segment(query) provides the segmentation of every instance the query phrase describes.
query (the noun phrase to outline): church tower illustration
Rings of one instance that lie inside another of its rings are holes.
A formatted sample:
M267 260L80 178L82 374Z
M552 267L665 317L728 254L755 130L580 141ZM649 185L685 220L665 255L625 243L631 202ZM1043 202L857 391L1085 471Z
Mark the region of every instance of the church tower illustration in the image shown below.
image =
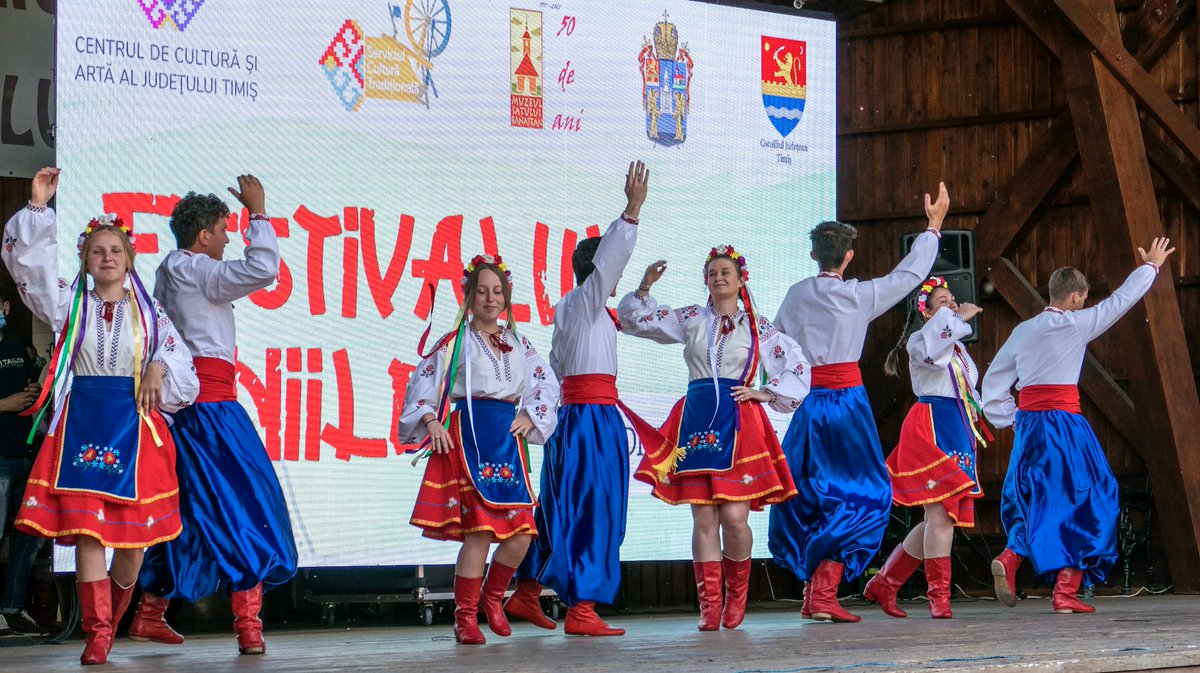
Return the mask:
M515 72L516 84L516 93L526 93L530 95L540 95L540 75L536 69L531 58L531 35L527 26L522 38L523 57Z

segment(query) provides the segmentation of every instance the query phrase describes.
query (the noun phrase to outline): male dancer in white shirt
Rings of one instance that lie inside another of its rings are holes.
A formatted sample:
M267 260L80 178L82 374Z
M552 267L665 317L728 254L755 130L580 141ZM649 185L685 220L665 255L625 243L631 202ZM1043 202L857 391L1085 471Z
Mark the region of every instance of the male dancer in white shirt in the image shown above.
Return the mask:
M176 541L150 548L139 578L144 594L129 632L132 639L178 644L184 641L163 619L171 597L196 601L226 585L231 592L235 631L241 654L261 654L266 650L259 615L263 590L286 582L296 573L297 553L285 499L265 448L244 408L238 403L234 380L235 327L233 302L273 283L281 266L276 234L265 212L265 195L261 182L252 175L238 176L239 188L229 190L250 212L244 260L224 261L229 210L217 196L189 193L174 207L170 224L179 248L168 254L158 269L154 294L167 311L190 350L202 389L196 403L175 415L171 430L178 447L177 466L184 531Z
M1082 273L1071 267L1057 269L1049 278L1050 303L1042 313L1018 325L990 364L982 383L983 414L999 429L1015 425L1015 439L1001 497L1001 517L1009 540L1005 551L991 563L997 599L1011 607L1016 603L1015 575L1023 558L1028 558L1045 581L1055 580L1052 607L1057 613L1093 613L1095 609L1075 596L1085 575L1091 584L1103 581L1117 557L1116 528L1119 512L1117 483L1095 434L1080 411L1078 381L1088 343L1108 329L1147 293L1173 249L1166 238L1155 238L1148 251L1138 248L1143 262L1110 297L1084 310L1090 286ZM1011 390L1015 384L1019 392L1019 403L1014 400Z
M806 582L801 616L838 622L861 621L837 603L837 590L844 575L847 581L859 576L879 550L887 525L893 494L874 420L858 367L869 323L901 301L925 280L936 258L941 226L950 204L945 184L940 183L937 201L925 194L926 230L917 237L909 254L885 277L869 281L843 280L843 275L854 254L851 248L856 232L851 225L825 221L811 231L812 255L821 269L818 276L800 281L789 289L773 324L800 344L813 366L811 391L793 417L782 444L794 481L801 486L797 497L770 508L769 548L775 561Z
M602 237L580 241L571 259L578 286L556 303L550 366L562 379L563 399L558 411L558 430L545 445L537 519L539 535L519 571L517 590L504 607L507 613L551 630L556 625L540 611L540 583L549 586L569 606L564 629L568 635L623 636L624 630L606 625L593 610L596 602L611 604L616 598L620 581L620 549L625 533L629 483L628 441L616 387L616 338L619 327L606 302L613 295L636 242L640 209L646 197L649 171L641 161L630 164L625 181L627 204L621 216L612 222ZM630 418L636 426L641 419Z

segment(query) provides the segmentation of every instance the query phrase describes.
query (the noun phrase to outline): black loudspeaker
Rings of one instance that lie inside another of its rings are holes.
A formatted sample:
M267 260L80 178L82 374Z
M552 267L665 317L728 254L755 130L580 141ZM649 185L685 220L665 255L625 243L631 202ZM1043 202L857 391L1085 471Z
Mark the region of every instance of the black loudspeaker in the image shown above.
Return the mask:
M976 278L975 245L973 232L965 230L942 230L938 254L930 274L944 277L957 302L978 304L978 286ZM911 233L901 236L901 251L904 256L908 254L918 233ZM971 320L972 334L963 340L964 343L972 343L979 340L979 315Z

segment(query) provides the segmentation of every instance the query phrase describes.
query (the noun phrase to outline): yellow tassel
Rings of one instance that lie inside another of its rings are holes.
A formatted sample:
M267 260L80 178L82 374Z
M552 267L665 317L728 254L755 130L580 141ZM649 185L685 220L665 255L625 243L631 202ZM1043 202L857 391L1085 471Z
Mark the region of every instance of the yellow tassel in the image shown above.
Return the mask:
M657 481L661 482L665 480L668 474L674 471L679 461L683 459L686 455L687 451L685 447L675 447L669 453L665 460L654 466L657 478Z

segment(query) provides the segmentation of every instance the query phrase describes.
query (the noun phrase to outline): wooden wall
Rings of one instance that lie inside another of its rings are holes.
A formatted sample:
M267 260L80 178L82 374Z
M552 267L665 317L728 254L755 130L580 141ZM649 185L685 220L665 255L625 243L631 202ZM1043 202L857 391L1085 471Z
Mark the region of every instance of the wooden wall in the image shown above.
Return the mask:
M839 27L839 218L860 228L851 274L861 278L884 274L900 259L899 238L904 233L923 229L922 196L945 180L953 203L945 228L978 230L984 215L1033 150L1050 134L1052 122L1068 108L1059 60L1014 14L1004 0L894 0ZM1102 299L1141 261L1132 255L1118 260L1096 233L1081 165L1077 157L1007 255L1044 297L1050 272L1061 266L1076 266L1092 281L1091 301ZM1155 173L1158 204L1168 235L1179 249L1171 261L1192 360L1171 365L1195 370L1200 354L1200 219L1189 201ZM901 420L912 400L907 381L889 382L881 374L882 357L898 338L903 312L896 310L879 320L869 333L863 373L879 422L885 450L896 441ZM1197 113L1197 31L1193 4L1188 24L1150 72L1195 124ZM1082 404L1119 478L1125 501L1143 501L1148 468L1138 448L1121 435L1088 398ZM1000 536L997 495L1008 464L1012 434L1007 430L979 455L979 474L989 497L981 505L978 536ZM1019 318L985 283L982 292L981 341L971 347L973 357L985 367ZM1145 355L1136 348L1117 347L1123 325L1093 343L1091 351L1123 389ZM1123 25L1141 8L1142 2L1118 2ZM1145 320L1135 309L1125 321Z

